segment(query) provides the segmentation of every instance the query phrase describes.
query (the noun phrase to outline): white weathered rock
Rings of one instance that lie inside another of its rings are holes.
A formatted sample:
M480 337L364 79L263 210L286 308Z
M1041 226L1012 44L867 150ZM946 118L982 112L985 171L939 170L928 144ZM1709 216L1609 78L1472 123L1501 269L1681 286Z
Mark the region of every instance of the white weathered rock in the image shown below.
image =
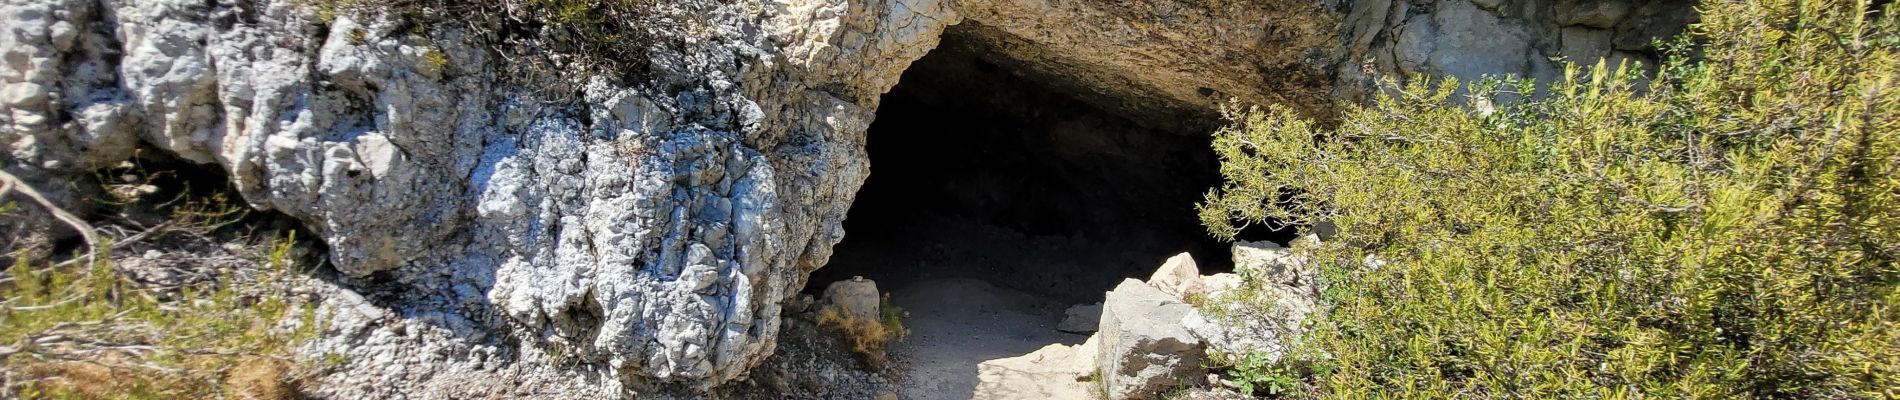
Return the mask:
M830 284L823 293L824 302L823 307L834 310L842 315L863 320L876 320L879 315L881 295L874 281L860 277L855 277L851 279L838 281Z
M1219 273L1202 277L1203 288L1206 289L1202 296L1215 296L1221 293L1240 287L1243 283L1243 278L1236 274L1232 273Z
M1183 319L1182 326L1206 342L1211 351L1228 354L1263 353L1273 360L1283 356L1290 350L1291 341L1304 333L1303 320L1318 310L1320 285L1316 270L1290 250L1268 242L1238 242L1232 248L1234 263L1241 273L1255 277L1250 296L1230 296L1243 284L1238 276L1209 277L1208 281L1217 281L1223 289L1211 290L1202 306L1220 309L1200 309Z
M1196 262L1189 253L1184 252L1168 258L1147 281L1148 284L1164 292L1177 297L1183 297L1189 294L1203 292L1201 276Z
M1254 274L1262 280L1290 287L1312 287L1317 279L1317 270L1308 265L1304 259L1289 249L1268 241L1239 241L1230 247L1230 255L1237 271Z
M1183 321L1195 312L1193 307L1140 281L1127 279L1107 294L1097 335L1101 341L1096 361L1102 372L1102 387L1110 399L1153 399L1170 389L1194 385L1206 375L1204 343L1181 325Z
M1056 326L1057 330L1062 332L1084 334L1097 331L1103 306L1100 302L1095 304L1079 305L1072 306L1065 310L1065 316Z
M1097 337L1092 336L1083 343L1076 345L1052 344L1025 355L984 361L977 365L978 382L970 398L974 400L1029 400L1052 399L1086 399L1095 396L1090 385L1099 384L1089 381L1096 369L1096 357L1100 345Z

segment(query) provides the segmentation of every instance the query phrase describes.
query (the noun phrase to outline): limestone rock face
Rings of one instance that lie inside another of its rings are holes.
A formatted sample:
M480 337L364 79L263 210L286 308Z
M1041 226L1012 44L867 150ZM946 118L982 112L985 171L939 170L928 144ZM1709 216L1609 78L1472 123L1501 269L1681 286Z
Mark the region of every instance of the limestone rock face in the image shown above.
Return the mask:
M311 353L344 355L350 362L323 387L339 397L387 397L398 393L453 397L490 397L507 394L616 392L623 384L680 383L703 387L734 379L771 351L781 302L804 284L802 272L822 263L853 192L865 175L861 136L870 108L828 96L752 95L745 90L779 88L773 74L744 78L778 64L760 50L773 45L756 21L708 6L699 10L713 26L691 46L655 52L652 83L622 85L599 79L581 82L571 102L552 103L526 81L505 79L487 34L456 23L415 25L398 15L342 12L326 22L302 1L152 1L6 1L0 51L5 53L4 165L30 179L53 180L127 158L135 143L224 170L251 205L299 218L328 244L330 261L370 303L390 313L328 312L338 320ZM592 366L610 378L586 384L555 359ZM340 293L327 299L329 311L363 306ZM766 109L795 111L768 126ZM482 383L510 375L523 382Z
M1110 399L1146 399L1157 398L1168 390L1193 385L1206 375L1206 345L1182 325L1183 320L1195 313L1193 307L1147 284L1129 278L1107 294L1097 335L1100 345L1096 359L1097 366L1102 369L1102 386Z
M953 34L1027 76L1051 81L1103 106L1164 123L1181 114L1206 114L1223 101L1329 105L1327 71L1337 68L1349 88L1365 77L1358 61L1372 59L1371 73L1546 73L1544 57L1563 53L1648 58L1647 40L1683 22L1673 2L1598 4L1504 0L1415 2L1359 1L1340 11L1337 3L1288 1L789 0L661 2L652 11L673 24L640 25L652 39L641 75L628 79L588 78L581 69L525 74L503 32L552 37L561 34L513 26L509 15L451 13L446 10L322 12L304 0L0 0L0 166L45 188L126 159L142 147L222 169L250 205L300 219L328 245L330 262L344 277L323 298L328 332L305 352L350 360L324 379L324 395L343 398L601 397L662 385L706 389L738 379L773 351L782 309L843 236L842 219L869 171L863 137L879 103L907 66ZM507 1L500 12L517 12L531 2Z
M1559 59L1587 65L1606 59L1612 66L1620 62L1640 63L1651 72L1658 66L1660 52L1652 41L1678 34L1694 19L1693 1L1583 0L1549 1L1502 0L1451 0L1413 1L1373 0L1353 2L1341 28L1344 53L1338 66L1339 95L1354 100L1370 94L1377 78L1388 77L1402 81L1415 76L1449 75L1470 83L1486 75L1513 75L1548 82L1562 77Z

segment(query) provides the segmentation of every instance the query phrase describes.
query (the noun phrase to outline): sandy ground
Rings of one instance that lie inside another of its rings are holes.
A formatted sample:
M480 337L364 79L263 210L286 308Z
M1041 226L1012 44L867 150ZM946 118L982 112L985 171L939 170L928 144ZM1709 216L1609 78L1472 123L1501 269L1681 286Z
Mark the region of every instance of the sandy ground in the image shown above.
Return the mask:
M1079 344L1087 336L1059 332L1053 328L1070 304L1023 292L998 287L979 280L963 278L920 280L892 292L892 302L910 313L905 323L912 333L891 351L903 375L897 379L903 398L925 400L950 399L970 399L977 385L978 364L987 360L1024 355L1051 344Z

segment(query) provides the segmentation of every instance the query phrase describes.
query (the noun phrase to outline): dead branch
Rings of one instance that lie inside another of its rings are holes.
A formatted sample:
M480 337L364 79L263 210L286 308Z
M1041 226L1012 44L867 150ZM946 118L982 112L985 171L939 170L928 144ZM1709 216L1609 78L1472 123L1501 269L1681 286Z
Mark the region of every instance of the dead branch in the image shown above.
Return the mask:
M92 258L97 252L100 240L94 228L89 224L54 204L37 190L10 173L0 169L0 196L15 192L22 194L40 205L56 218L81 234L88 246L89 253L87 258Z
M108 248L115 251L130 245L151 237L156 233L163 232L172 227L174 221L166 221L158 225L134 235L125 238L120 240L115 240ZM61 262L55 265L56 268L62 268L74 265L82 259L78 258Z

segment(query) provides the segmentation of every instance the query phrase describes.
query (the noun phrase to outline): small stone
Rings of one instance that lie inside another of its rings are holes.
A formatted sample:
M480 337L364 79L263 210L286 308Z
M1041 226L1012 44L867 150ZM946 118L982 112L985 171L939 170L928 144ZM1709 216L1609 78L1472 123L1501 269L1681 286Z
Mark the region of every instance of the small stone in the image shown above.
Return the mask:
M1304 286L1306 281L1317 279L1316 272L1306 268L1304 260L1294 255L1291 250L1274 243L1265 241L1253 242L1242 241L1232 245L1231 254L1233 264L1238 271L1257 271L1266 281L1293 286Z
M1091 333L1097 331L1102 309L1102 303L1078 305L1068 308L1065 312L1065 317L1057 324L1056 329L1063 332L1082 334Z
M1627 16L1630 10L1630 5L1619 0L1608 0L1604 1L1586 1L1575 6L1570 13L1569 24L1601 29L1605 29L1613 27Z
M1330 221L1321 221L1313 224L1310 228L1310 232L1314 238L1320 241L1330 241L1337 235L1338 231L1336 224Z
M1202 277L1203 288L1205 291L1201 293L1207 297L1212 297L1217 296L1222 293L1240 287L1243 282L1239 275L1231 273L1219 273L1212 275Z
M71 49L79 32L73 24L67 21L59 21L49 25L49 37L55 48L61 51L66 51Z
M0 98L5 104L16 107L27 107L46 102L50 92L46 86L31 82L21 82L6 85L6 88Z
M1268 242L1239 242L1232 247L1236 267L1257 275L1261 279L1248 288L1257 292L1269 303L1217 301L1199 304L1204 309L1198 309L1182 321L1181 327L1202 340L1211 351L1236 354L1264 354L1271 361L1287 353L1289 341L1301 335L1305 329L1300 322L1319 308L1319 284L1316 272L1290 250ZM1212 286L1219 286L1212 293L1239 287L1242 283L1238 277L1231 274L1218 274L1205 279ZM1218 315L1244 315L1246 318L1217 318Z
M799 294L786 304L785 308L788 312L795 313L802 313L808 311L816 301L815 297L809 294Z

